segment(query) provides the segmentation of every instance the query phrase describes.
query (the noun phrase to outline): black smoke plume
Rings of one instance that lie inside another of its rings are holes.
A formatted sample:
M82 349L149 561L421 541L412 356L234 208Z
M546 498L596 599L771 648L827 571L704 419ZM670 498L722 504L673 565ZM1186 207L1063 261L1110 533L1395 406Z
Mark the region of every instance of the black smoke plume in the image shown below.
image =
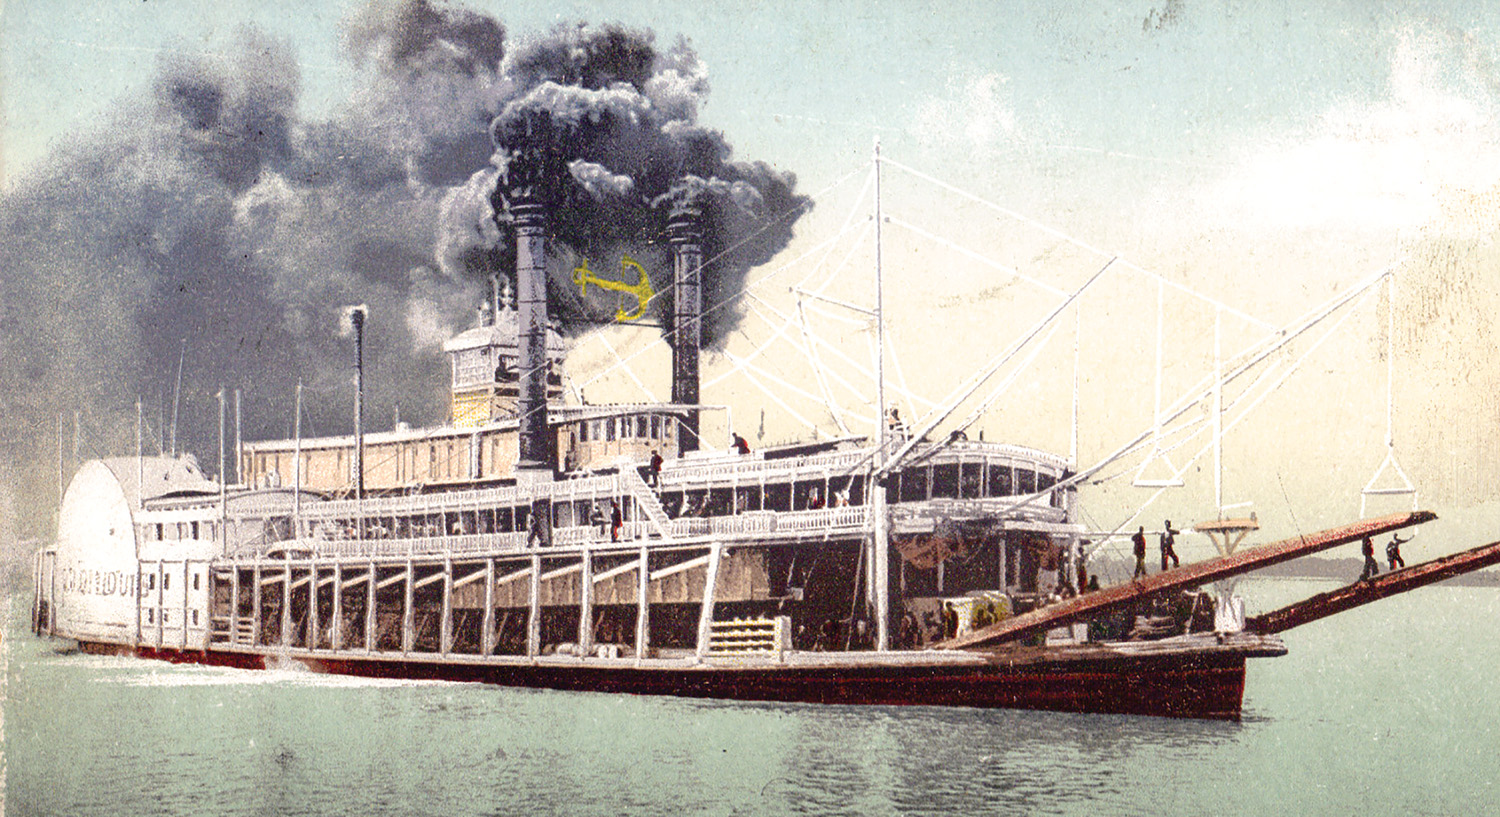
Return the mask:
M566 26L508 48L506 28L488 16L424 0L374 3L346 23L345 47L361 78L345 107L320 120L298 116L299 72L290 47L255 30L245 30L231 55L198 55L183 49L162 55L147 88L117 103L107 119L54 145L46 157L10 183L0 201L0 410L5 430L0 442L0 499L15 502L21 535L48 535L56 499L57 423L62 415L65 470L73 468L73 415L79 413L79 458L134 452L137 397L145 403L147 453L168 437L178 360L183 369L177 443L216 471L219 388L244 390L245 438L285 437L291 431L294 384L307 383L305 435L348 433L352 424L352 352L337 332L340 307L369 303L366 356L368 427L444 421L447 378L439 343L469 323L493 273L509 273L514 253L489 200L516 147L508 139L516 124L541 113L571 127L565 149L564 207L551 221L558 278L552 310L565 328L578 329L614 308L586 303L563 281L579 257L607 270L628 250L645 262L660 290L671 277L662 230L673 197L696 195L704 202L711 268L704 295L709 304L735 293L748 269L783 247L805 202L789 177L762 164L734 162L724 136L694 121L708 88L705 69L684 41L658 50L650 33L618 27ZM731 298L705 332L721 338L734 316Z

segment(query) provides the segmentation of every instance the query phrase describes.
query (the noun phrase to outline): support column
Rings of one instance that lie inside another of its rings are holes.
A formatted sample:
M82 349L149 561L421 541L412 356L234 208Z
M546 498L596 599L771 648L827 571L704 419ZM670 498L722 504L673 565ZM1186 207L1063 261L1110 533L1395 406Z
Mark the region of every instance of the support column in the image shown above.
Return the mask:
M412 650L414 638L414 564L409 558L406 563L404 586L404 598L402 622L401 650L404 655Z
M332 615L330 641L329 647L333 652L343 649L342 608L342 581L341 562L336 561L333 566L332 597Z
M252 615L252 627L251 646L260 645L262 629L262 605L263 601L262 580L262 566L257 562L253 568Z
M540 592L541 558L539 554L533 554L531 564L531 573L529 577L529 611L528 622L527 655L534 658L539 655L541 647Z
M581 654L587 657L593 650L593 606L594 590L592 554L586 547L582 552L580 583L580 616L578 641Z
M699 658L705 658L708 654L711 643L711 625L713 620L717 580L724 548L718 542L712 544L710 549L698 629L697 646L696 651Z
M491 558L486 560L485 570L484 611L482 618L482 628L480 650L482 655L487 656L493 654L496 636L494 630L494 594L495 560Z
M291 631L291 586L292 578L290 561L285 561L283 571L283 594L281 616L281 635L280 642L282 647L289 647Z
M638 661L646 657L650 647L649 639L650 629L649 615L650 611L648 598L649 590L649 552L647 546L642 546L639 553L640 563L638 574L638 612L636 631L636 657Z
M318 618L317 593L318 576L316 563L312 561L309 565L309 578L308 591L309 599L305 641L306 647L310 650L317 650L318 638Z
M445 555L442 589L442 598L439 645L439 653L445 656L450 652L452 641L452 596L453 582L451 557Z
M368 567L367 595L365 617L364 647L367 652L373 652L376 648L377 605L377 580L378 576L375 563L371 561Z
M236 563L232 568L231 579L231 594L229 610L229 643L234 644L238 642L238 629L240 590L240 570Z

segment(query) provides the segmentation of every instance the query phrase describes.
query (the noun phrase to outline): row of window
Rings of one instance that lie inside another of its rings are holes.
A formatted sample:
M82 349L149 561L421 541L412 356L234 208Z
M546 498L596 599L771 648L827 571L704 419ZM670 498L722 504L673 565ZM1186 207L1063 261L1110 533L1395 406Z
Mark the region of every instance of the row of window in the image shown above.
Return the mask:
M155 624L155 608L146 608L146 624ZM192 626L198 626L200 618L198 609L192 609L190 621ZM161 611L161 624L165 625L169 624L169 615L167 610Z
M145 577L145 590L153 592L156 588L156 574L152 573L148 573ZM164 592L170 589L172 574L168 573L163 573L161 587ZM191 580L192 590L200 590L201 574L196 572L191 575Z
M216 526L210 522L191 521L187 522L146 524L142 526L142 539L150 541L200 540L211 541L216 539Z
M579 442L602 441L613 441L617 439L638 439L661 440L669 428L667 424L674 418L653 414L638 414L584 421L579 424Z

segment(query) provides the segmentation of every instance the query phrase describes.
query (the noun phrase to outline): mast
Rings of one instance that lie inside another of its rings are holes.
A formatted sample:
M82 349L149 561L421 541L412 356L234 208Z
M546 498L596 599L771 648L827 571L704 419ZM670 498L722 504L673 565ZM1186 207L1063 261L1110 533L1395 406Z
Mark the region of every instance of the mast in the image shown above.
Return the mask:
M178 414L183 368L185 359L186 343L186 337L182 341L174 391L170 437L171 447L171 456L175 457L177 453L177 438Z
M887 452L887 429L884 372L885 329L883 319L882 233L880 146L878 135L874 143L875 288L876 359L877 449L877 476L884 463ZM884 487L871 480L872 502L874 521L872 540L873 557L872 562L876 617L876 649L885 652L890 647L889 620L890 607L889 590L889 533Z

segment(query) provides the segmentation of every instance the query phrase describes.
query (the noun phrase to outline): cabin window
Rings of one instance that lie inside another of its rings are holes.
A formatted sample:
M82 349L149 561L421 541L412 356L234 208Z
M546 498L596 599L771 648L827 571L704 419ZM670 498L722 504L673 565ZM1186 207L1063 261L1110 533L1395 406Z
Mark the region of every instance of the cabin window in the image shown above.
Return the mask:
M170 590L170 582L171 574L163 574L163 578L162 587L163 591Z
M796 482L794 494L794 510L814 510L824 508L827 502L825 480L812 480Z
M615 421L618 427L618 437L622 440L627 439L630 435L630 430L629 417L615 417Z
M147 590L155 590L155 574L147 575Z
M959 486L959 467L958 463L935 465L932 469L932 482L931 497L936 498L957 498Z
M663 506L667 511L668 515L672 517L680 516L682 511L683 493L674 491L672 492L664 492L660 494L660 500Z
M155 533L154 539L161 542L164 538L164 527L162 523L157 523L154 525Z
M192 615L192 625L197 626L199 622L199 610L195 609L191 611Z
M579 434L578 438L580 442L589 442L589 423L585 422L581 422L579 425Z
M200 590L200 574L194 572L193 577L193 582L192 584L193 590Z
M636 437L642 439L648 438L648 418L643 415L639 415L635 418L636 432Z
M727 488L715 488L710 491L708 499L708 507L706 515L711 516L725 516L733 514L733 489Z
M902 473L900 492L900 502L912 502L925 501L928 497L927 493L928 483L928 469L924 467L905 469Z
M649 431L651 439L659 439L661 435L661 417L658 415L652 415L650 418L650 431Z
M146 610L147 616L146 620L148 624L152 624L155 620L154 613L154 609L148 609Z
M736 513L761 510L761 492L759 487L743 487L736 490Z
M864 476L854 476L843 482L841 488L836 485L830 485L830 490L834 492L833 505L847 505L856 506L865 504L864 489Z
M1029 469L1019 468L1016 471L1017 493L1023 495L1033 493L1037 490L1036 483L1036 472Z
M616 438L616 425L613 419L603 421L605 422L606 441L614 441Z
M199 539L200 529L199 522L195 521L191 523L191 538L195 540Z
M976 499L982 497L984 484L983 464L978 462L962 463L961 469L960 492L961 498L968 499Z
M988 468L988 496L996 497L1012 496L1013 488L1013 477L1011 467L1007 464L991 463Z
M161 618L161 621L164 625L168 623L169 617L167 610L163 610Z
M792 491L790 484L769 484L764 487L764 506L765 510L784 511L791 510Z

